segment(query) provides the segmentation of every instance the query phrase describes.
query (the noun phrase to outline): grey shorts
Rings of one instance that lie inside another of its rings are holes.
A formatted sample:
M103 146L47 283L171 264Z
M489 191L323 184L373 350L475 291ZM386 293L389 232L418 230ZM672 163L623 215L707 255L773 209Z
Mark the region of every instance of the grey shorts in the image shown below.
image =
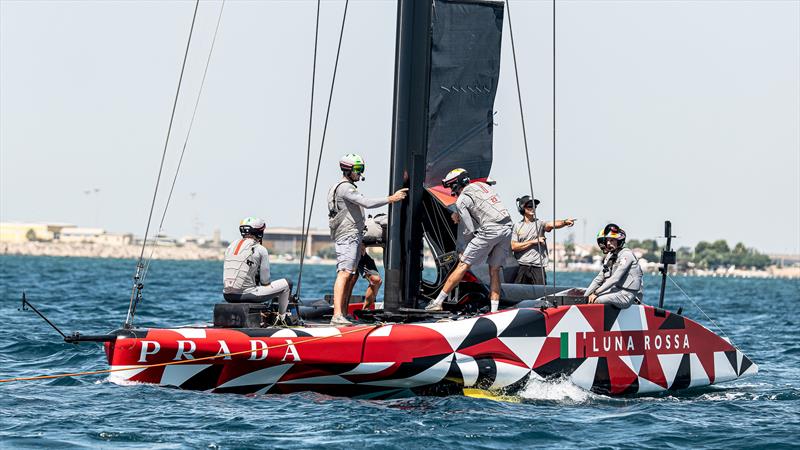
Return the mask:
M501 267L511 252L511 246L512 226L509 224L508 226L479 230L468 244L461 257L461 262L471 265L480 263L485 260L490 267Z
M335 248L337 259L337 271L346 271L352 274L356 272L356 268L360 258L360 249L361 235L349 235L341 238L335 242Z

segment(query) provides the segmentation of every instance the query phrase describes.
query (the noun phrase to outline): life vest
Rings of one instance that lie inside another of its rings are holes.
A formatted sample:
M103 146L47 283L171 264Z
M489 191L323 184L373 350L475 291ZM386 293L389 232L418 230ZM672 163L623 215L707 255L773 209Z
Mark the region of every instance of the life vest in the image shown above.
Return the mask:
M614 255L609 255L604 266L604 278L609 278L613 273L617 271L620 264L620 256L630 257L633 261L626 275L616 285L617 288L634 292L638 292L642 290L642 283L643 273L637 258L629 248L623 247Z
M232 243L226 251L223 269L223 293L241 294L244 290L258 285L258 280L259 262L255 255L256 248L259 244L253 239L241 239Z
M468 196L472 201L473 205L468 208L470 214L475 222L475 229L492 224L497 224L499 225L511 223L511 219L507 210L494 192L487 184L480 182L476 182L470 184L463 189L460 195Z
M355 232L356 233L362 232L363 228L363 213L360 207L356 206L359 217L354 217L354 213L350 211L350 209L347 204L340 208L338 204L340 200L338 193L339 188L344 184L349 184L356 188L355 183L348 181L341 181L329 192L328 199L330 237L335 241L342 236ZM358 226L360 221L361 227Z

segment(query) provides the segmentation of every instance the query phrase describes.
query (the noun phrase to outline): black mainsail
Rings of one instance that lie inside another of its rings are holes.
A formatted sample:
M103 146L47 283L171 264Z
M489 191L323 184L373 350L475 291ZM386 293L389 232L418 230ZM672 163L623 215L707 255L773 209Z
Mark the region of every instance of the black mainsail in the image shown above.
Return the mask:
M428 121L428 151L426 161L425 187L439 186L443 177L453 168L460 167L465 169L475 178L486 178L489 174L492 162L493 108L498 83L503 20L503 4L495 2L475 2L435 1L432 23L431 64Z
M439 181L451 168L464 167L476 178L487 177L491 168L492 150L493 105L498 81L504 7L501 2L459 0L401 0L398 5L396 62L390 187L392 191L404 187L410 188L407 202L390 206L388 238L385 260L386 280L384 306L387 311L396 311L401 307L415 308L420 291L422 264L423 234L427 235L430 243L440 251L451 251L455 249L454 229L442 212L443 205L433 199L442 193L436 191Z

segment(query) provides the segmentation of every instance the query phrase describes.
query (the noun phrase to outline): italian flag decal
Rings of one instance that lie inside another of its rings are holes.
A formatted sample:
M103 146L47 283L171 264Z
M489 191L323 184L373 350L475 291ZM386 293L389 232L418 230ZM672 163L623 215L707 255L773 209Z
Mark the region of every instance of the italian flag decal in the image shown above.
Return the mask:
M575 333L562 332L560 335L560 358L563 359L575 358L577 357L576 353L577 341Z

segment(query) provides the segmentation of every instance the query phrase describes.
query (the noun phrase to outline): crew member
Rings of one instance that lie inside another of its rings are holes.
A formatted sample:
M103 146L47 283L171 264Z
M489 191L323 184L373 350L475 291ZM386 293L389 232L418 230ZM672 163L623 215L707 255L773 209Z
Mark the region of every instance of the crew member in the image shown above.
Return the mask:
M603 269L595 278L585 292L589 303L606 303L611 304L621 309L627 308L633 303L641 303L643 299L643 274L637 259L631 250L624 247L626 236L625 232L618 225L611 223L598 233L597 240L598 245L605 254Z
M223 279L224 284L223 291L225 300L232 303L259 303L277 297L279 308L279 320L285 320L292 286L291 282L285 278L270 280L269 255L267 249L261 245L263 234L265 230L265 221L259 218L247 217L240 222L239 230L242 238L231 243L226 250L224 262Z
M462 222L464 226L464 239L466 247L460 258L460 262L448 277L441 292L425 309L429 311L441 311L443 302L462 279L471 266L486 260L489 266L490 278L490 297L491 311L497 311L500 297L500 272L505 259L509 256L512 227L512 220L507 210L493 190L488 184L481 182L470 183L470 177L466 170L460 168L450 171L442 182L445 187L451 189L451 195L458 197L456 204L457 212L452 215L453 222Z
M514 283L520 284L547 285L545 269L549 260L545 233L568 226L574 226L575 219L568 219L546 222L539 220L536 216L536 208L541 202L526 195L516 200L519 213L523 216L523 220L515 224L512 233L511 248L519 265Z
M337 275L334 286L334 310L331 324L338 326L350 325L350 321L345 318L345 307L348 297L348 290L350 278L356 271L356 267L360 258L361 242L365 225L364 208L376 208L405 199L407 188L401 189L388 197L373 199L366 198L358 192L355 182L364 180L365 164L363 158L356 154L347 154L342 157L339 163L343 176L341 180L331 187L327 196L331 236L335 243L337 258Z

